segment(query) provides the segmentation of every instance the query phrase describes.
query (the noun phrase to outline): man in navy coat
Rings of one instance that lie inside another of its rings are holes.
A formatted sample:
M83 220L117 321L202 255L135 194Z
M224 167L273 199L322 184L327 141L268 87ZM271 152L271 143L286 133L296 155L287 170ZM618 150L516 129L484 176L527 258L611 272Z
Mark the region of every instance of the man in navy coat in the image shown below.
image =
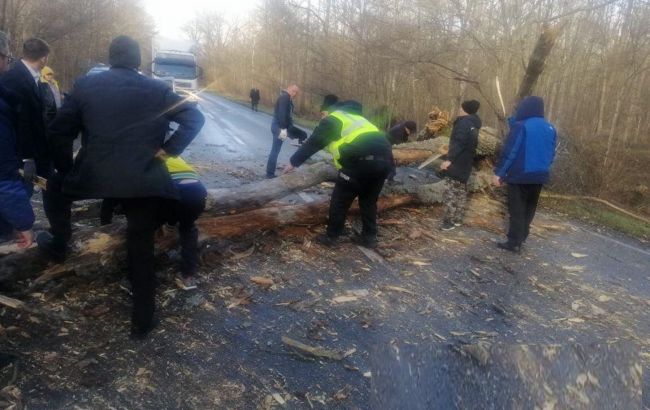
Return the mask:
M141 62L140 48L136 41L125 35L112 40L109 51L110 71L80 79L67 98L49 129L49 142L56 172L49 180L47 194L50 199L45 210L51 226L50 234L44 232L37 237L37 244L52 258L60 261L66 257L68 243L71 238L70 201L76 199L117 199L122 204L127 220L127 251L129 275L133 291L132 338L143 339L154 327L153 315L155 302L154 249L154 233L164 199L177 199L178 193L164 164L166 157L180 155L202 128L205 119L194 103L189 102L173 92L164 82L148 78L137 72ZM81 149L73 161L72 143L81 131ZM180 125L167 140L166 135L171 121Z

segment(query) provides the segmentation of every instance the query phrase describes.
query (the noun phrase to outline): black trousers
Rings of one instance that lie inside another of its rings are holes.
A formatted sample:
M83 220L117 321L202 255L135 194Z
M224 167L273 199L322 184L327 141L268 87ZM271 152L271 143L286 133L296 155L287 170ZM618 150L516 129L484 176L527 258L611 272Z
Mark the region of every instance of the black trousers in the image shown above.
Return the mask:
M154 234L159 224L160 209L163 199L159 198L133 198L131 199L118 199L124 210L127 221L127 257L129 278L132 284L133 298L132 325L136 327L148 327L152 322L155 305L154 245ZM62 176L55 172L48 181L48 189L43 193L49 198L44 203L45 212L50 224L50 231L53 236L53 247L64 250L71 238L71 205L74 199L62 193Z
M200 255L198 243L198 231L195 222L204 210L206 202L207 191L203 184L197 181L193 183L177 184L180 196L180 200L165 200L163 204L162 211L163 222L178 226L181 253L180 272L185 278L196 274L200 263Z
M354 199L358 197L362 223L362 237L375 238L378 232L376 218L377 220L377 201L389 171L387 171L376 176L354 177L350 177L344 173L339 173L330 201L329 218L327 229L327 235L331 237L339 237L343 232L347 213Z
M542 186L541 184L508 184L507 190L508 194L509 228L507 236L510 244L518 246L522 244L527 238L529 234L529 229L535 214Z
M127 221L127 251L128 273L132 287L133 295L132 326L139 328L146 328L150 326L153 319L155 307L155 295L156 281L154 267L154 234L159 225L159 214L163 199L155 198L141 198L121 199L120 202L123 208Z

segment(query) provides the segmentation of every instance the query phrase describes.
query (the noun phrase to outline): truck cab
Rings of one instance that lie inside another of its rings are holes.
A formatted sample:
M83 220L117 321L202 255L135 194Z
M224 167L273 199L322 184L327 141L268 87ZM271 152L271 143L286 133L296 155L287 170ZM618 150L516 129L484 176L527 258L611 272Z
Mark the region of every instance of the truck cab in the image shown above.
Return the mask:
M174 91L187 91L194 93L198 91L198 81L200 73L200 69L197 64L196 56L192 53L168 50L155 51L152 66L152 77L168 82L172 82Z

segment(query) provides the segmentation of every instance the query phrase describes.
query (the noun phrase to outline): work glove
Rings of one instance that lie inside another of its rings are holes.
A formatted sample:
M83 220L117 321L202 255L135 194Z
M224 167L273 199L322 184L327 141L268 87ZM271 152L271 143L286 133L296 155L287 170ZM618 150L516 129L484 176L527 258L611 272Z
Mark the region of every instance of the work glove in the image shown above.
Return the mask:
M26 182L30 183L34 181L37 175L36 166L35 161L32 159L24 159L23 162L23 178Z
M288 137L288 133L287 129L281 129L279 134L278 139L282 141L286 140Z

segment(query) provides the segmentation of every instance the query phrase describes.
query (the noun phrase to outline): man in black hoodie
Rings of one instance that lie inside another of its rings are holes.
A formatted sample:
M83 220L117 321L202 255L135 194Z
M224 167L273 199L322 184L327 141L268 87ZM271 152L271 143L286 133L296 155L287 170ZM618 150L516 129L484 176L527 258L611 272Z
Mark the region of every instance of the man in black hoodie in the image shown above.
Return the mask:
M303 163L314 154L322 149L326 149L332 154L334 163L339 173L331 198L327 233L318 238L319 242L327 246L335 246L343 232L347 212L354 199L358 196L363 226L360 241L361 245L372 248L377 246L377 201L386 179L393 168L393 160L391 146L384 133L362 116L362 105L355 101L347 101L342 103L323 107L321 111L329 111L328 115L321 120L310 137L290 159L290 164L285 169L286 174ZM330 102L336 100L330 98Z
M479 102L474 99L462 102L459 114L454 123L450 138L449 149L446 160L441 166L446 184L443 200L445 207L441 229L447 231L461 225L464 217L467 194L467 182L471 173L473 161L478 143L478 137L481 126L481 120L476 114L480 106Z

